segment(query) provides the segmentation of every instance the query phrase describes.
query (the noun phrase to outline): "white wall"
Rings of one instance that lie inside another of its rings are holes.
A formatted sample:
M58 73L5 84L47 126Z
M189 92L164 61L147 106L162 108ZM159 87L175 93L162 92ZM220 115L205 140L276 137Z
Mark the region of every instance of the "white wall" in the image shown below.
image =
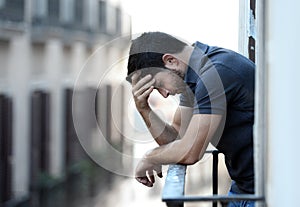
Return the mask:
M300 80L299 82L300 72L298 64L300 43L299 41L300 33L299 21L300 17L299 9L300 5L300 1L286 1L274 0L267 1L265 13L268 15L265 23L266 31L266 63L268 75L268 126L267 124L268 138L267 175L266 185L267 189L267 206L273 207L292 206L299 206L299 184L300 186L299 174L300 168L298 155L300 143L299 135L300 97Z

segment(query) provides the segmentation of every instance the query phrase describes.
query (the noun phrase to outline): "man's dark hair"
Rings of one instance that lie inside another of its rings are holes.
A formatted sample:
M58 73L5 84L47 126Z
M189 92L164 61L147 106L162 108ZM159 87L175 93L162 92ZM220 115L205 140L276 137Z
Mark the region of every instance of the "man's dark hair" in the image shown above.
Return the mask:
M182 51L187 44L176 38L168 34L160 32L147 32L149 33L144 33L140 36L132 41L132 42L129 54L127 80L131 83L131 74L138 70L149 68L165 68L164 63L162 59L162 56L167 53L177 53ZM141 73L140 77L148 74L145 73Z

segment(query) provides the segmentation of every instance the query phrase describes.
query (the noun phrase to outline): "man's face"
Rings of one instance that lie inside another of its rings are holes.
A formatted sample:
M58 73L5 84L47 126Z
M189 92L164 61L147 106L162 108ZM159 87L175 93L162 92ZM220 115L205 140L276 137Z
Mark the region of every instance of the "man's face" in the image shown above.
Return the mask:
M162 96L166 98L170 95L173 95L182 93L185 89L185 84L183 80L183 77L181 77L172 71L167 70L162 72L157 73L154 77L155 81L154 86Z

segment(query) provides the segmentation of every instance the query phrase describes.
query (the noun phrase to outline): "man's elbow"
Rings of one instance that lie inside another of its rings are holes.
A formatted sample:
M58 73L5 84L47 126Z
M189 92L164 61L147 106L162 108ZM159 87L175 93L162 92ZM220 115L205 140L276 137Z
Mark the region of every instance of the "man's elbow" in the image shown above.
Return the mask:
M188 165L192 165L196 163L200 160L199 157L199 156L188 155L186 156L181 160L180 160L179 164Z
M176 160L180 161L177 163L179 164L188 165L192 165L196 163L201 159L203 155L202 151L197 148L193 147L193 146L182 143L182 140L179 141L173 144L178 147L176 147L172 149L177 149L177 158L180 158ZM176 145L177 144L179 145Z

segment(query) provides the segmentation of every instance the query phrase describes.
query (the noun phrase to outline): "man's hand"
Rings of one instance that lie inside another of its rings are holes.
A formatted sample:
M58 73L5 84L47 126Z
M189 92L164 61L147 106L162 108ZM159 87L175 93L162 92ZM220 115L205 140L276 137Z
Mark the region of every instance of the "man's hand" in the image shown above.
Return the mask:
M148 187L152 187L155 182L154 171L157 173L158 177L162 178L163 177L162 173L162 169L161 165L155 165L151 163L145 158L143 158L138 164L136 168L135 177L137 181L143 184Z
M153 84L155 83L155 79L150 75L145 76L145 77L138 81L138 78L140 74L139 71L132 76L132 92L135 102L137 109L140 113L151 109L150 108L148 102L149 95L150 95L154 88Z

